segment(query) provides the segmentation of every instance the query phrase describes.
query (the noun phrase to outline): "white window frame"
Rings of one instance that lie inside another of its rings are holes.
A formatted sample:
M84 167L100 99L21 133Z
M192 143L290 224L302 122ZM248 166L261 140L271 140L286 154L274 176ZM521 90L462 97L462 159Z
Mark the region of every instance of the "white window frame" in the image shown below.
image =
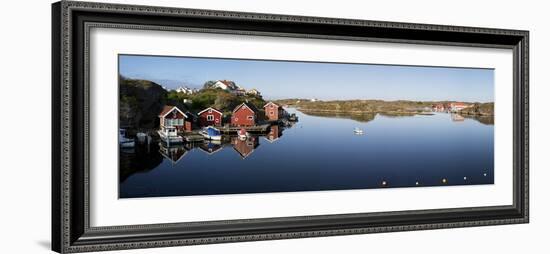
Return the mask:
M254 116L247 116L247 120L254 120Z
M214 116L212 115L207 115L206 118L207 121L214 121Z

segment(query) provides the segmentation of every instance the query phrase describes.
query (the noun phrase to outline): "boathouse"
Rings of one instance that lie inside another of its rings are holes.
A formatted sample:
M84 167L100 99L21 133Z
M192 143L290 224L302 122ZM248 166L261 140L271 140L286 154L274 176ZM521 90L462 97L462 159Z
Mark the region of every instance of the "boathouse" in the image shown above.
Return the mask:
M168 127L175 127L179 132L186 131L192 131L192 119L186 114L177 107L173 106L166 105L163 109L159 115L160 126L161 128Z
M201 127L210 126L218 126L222 125L222 121L223 113L211 107L209 107L199 112L198 115L199 119L199 123Z
M276 121L280 119L284 116L284 109L279 105L273 102L268 102L268 103L264 105L265 115L268 121Z
M257 121L257 114L258 110L252 105L247 103L242 103L233 110L233 113L231 117L231 124L234 126L252 126L256 125Z

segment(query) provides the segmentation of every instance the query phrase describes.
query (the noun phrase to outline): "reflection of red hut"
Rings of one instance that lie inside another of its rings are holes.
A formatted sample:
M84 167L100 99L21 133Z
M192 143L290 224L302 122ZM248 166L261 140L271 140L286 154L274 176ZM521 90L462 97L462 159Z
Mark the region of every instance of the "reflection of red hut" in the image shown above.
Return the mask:
M218 126L222 124L222 119L223 113L211 107L205 109L198 113L199 121L200 126L204 127L207 126Z
M277 125L273 125L270 127L270 131L265 137L265 139L271 143L277 141L282 134L282 132L279 126Z
M185 113L175 106L170 106L166 105L163 109L159 115L160 125L161 128L168 127L175 127L179 131L192 131L192 120Z
M251 105L246 103L242 103L233 110L233 114L231 118L231 124L235 126L252 126L256 124L257 116L257 111L255 107Z
M284 109L279 105L275 103L271 102L268 102L264 107L266 118L270 121L274 121L278 120L282 117L284 113Z
M234 137L232 140L233 147L239 154L243 159L247 158L259 145L259 142L257 137L249 137L248 139L244 140Z

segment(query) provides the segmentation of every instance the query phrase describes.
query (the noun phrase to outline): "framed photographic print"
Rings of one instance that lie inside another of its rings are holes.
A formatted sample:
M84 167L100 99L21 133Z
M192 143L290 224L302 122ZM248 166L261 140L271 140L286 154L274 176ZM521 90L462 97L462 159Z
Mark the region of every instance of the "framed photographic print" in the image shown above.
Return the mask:
M354 234L522 223L528 223L528 31L387 22L96 3L63 1L53 4L52 140L52 250L63 253Z

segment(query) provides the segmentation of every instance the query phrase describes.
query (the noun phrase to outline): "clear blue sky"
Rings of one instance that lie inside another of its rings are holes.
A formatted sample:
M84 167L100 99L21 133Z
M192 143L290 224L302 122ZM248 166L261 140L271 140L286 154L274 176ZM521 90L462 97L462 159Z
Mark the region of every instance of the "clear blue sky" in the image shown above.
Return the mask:
M128 78L146 79L161 83L169 88L174 88L182 84L200 88L207 80L230 79L246 89L257 88L266 99L299 98L316 98L324 100L353 99L412 100L452 100L472 102L485 102L494 101L494 69L456 68L385 65L361 64L346 64L302 62L249 60L177 57L119 55L119 73Z

